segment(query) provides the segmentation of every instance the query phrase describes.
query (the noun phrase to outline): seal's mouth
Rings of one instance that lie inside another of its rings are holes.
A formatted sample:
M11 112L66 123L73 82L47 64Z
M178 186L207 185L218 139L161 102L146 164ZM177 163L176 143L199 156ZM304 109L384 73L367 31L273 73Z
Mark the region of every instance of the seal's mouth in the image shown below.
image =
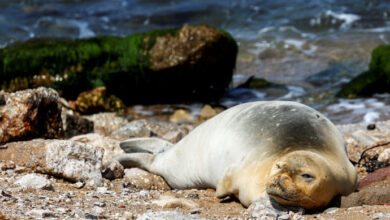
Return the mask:
M295 203L300 201L296 200L295 200L281 196L280 194L272 193L268 193L269 196L280 203L289 203L289 204L294 202Z

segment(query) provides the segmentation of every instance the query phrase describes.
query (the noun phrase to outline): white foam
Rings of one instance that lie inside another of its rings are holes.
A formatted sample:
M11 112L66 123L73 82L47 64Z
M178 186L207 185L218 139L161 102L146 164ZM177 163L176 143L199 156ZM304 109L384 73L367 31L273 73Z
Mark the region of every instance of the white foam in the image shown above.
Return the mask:
M376 121L378 119L379 119L380 114L377 112L369 112L365 114L363 118L363 121L366 123L372 123Z
M90 25L86 22L82 22L73 20L71 20L73 23L74 24L79 28L79 38L87 38L94 37L95 35L95 34L88 26Z
M314 18L310 20L310 25L313 26L318 26L322 24L322 19L324 16L327 17L331 18L331 22L332 24L336 24L337 22L337 20L342 21L340 28L345 29L345 28L349 28L353 23L361 18L360 16L354 14L342 13L338 13L331 10L327 10L327 11L318 15Z
M304 88L296 86L291 85L287 85L287 87L289 91L287 94L279 98L277 98L281 100L285 99L289 99L303 95L305 92Z

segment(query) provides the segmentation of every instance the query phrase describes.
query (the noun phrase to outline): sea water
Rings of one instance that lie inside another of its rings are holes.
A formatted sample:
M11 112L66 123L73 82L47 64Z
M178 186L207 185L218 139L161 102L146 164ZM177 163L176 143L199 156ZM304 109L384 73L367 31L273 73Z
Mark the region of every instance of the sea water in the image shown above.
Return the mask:
M334 122L340 124L355 122L373 123L377 121L390 119L390 99L388 94L375 95L371 98L350 100L334 98L334 95L342 85L361 72L367 70L372 49L381 44L388 44L390 40L390 2L379 0L260 0L164 0L1 0L0 5L0 47L38 37L85 38L104 35L126 36L138 32L176 27L188 24L207 24L225 29L231 33L240 44L233 85L221 102L227 106L249 101L262 100L289 100L298 101L309 105L324 113ZM266 79L281 86L271 89L257 91L234 87L252 75Z

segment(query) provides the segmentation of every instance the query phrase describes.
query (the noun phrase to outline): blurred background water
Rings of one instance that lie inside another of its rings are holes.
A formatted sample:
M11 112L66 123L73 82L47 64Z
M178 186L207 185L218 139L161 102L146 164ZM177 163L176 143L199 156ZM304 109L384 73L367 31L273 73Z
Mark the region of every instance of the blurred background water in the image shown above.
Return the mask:
M355 122L364 122L369 123L390 118L390 99L388 94L377 95L371 98L348 100L333 98L340 85L368 68L371 51L380 44L387 44L390 40L390 1L376 0L256 0L249 1L241 0L174 0L168 1L152 0L0 0L0 47L4 47L12 43L40 37L83 38L104 35L124 36L138 32L182 26L186 24L206 24L224 29L230 32L238 42L240 47L233 85L238 85L252 75L283 85L261 91L242 89L230 89L221 102L228 106L243 102L257 100L291 100L303 102L326 114L334 122L340 124Z

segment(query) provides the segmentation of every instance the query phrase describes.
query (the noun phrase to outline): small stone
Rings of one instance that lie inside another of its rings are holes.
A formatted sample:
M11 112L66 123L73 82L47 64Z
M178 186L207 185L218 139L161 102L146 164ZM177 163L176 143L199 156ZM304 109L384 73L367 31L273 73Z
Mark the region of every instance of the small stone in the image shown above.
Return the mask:
M6 161L6 162L2 164L1 169L2 170L4 171L10 169L15 169L16 166L14 162L12 161Z
M187 198L199 199L199 194L195 193L190 193L192 194L188 194Z
M84 217L87 219L97 219L99 218L95 215L89 214Z
M175 123L182 122L189 122L194 120L194 116L190 114L190 112L186 110L182 109L178 109L171 115L169 120L172 122L177 122Z
M376 124L371 124L367 125L367 130L372 130L376 129Z
M94 204L92 205L100 207L105 207L106 206L105 202L94 202Z
M200 119L204 121L205 120L209 119L215 116L218 112L209 105L207 103L201 110L199 114Z
M340 209L337 207L332 207L328 208L323 212L327 213L331 214L329 213L334 213L338 211Z
M78 189L80 189L84 187L85 185L86 184L82 182L78 182L72 185L74 186L74 187Z
M35 174L28 174L18 179L15 183L16 184L26 189L30 188L37 189L54 190L54 188L50 181L46 178Z
M119 208L126 208L126 207L122 202L119 206Z
M34 218L40 218L55 217L54 213L50 211L46 210L38 209L36 209L29 211L25 214Z
M84 216L86 216L84 211L81 209L76 209L74 212L75 217L78 218L84 218Z
M290 218L291 217L287 214L283 214L285 215L278 216L277 220L278 219L285 220L289 220Z
M105 187L97 187L96 192L104 194L107 194L108 193L108 189Z
M379 162L390 163L390 148L386 148L388 149L385 149L379 154L378 159Z
M2 196L10 198L12 197L12 195L2 190L0 190Z
M194 209L189 212L191 214L200 214L201 212L201 210L199 209Z
M124 168L117 160L113 160L104 171L102 174L103 178L105 178L110 180L119 179L117 178L122 178L124 175Z
M177 208L194 209L199 207L199 204L190 200L181 198L177 198L170 196L160 196L160 199L156 201L151 202L165 208Z

